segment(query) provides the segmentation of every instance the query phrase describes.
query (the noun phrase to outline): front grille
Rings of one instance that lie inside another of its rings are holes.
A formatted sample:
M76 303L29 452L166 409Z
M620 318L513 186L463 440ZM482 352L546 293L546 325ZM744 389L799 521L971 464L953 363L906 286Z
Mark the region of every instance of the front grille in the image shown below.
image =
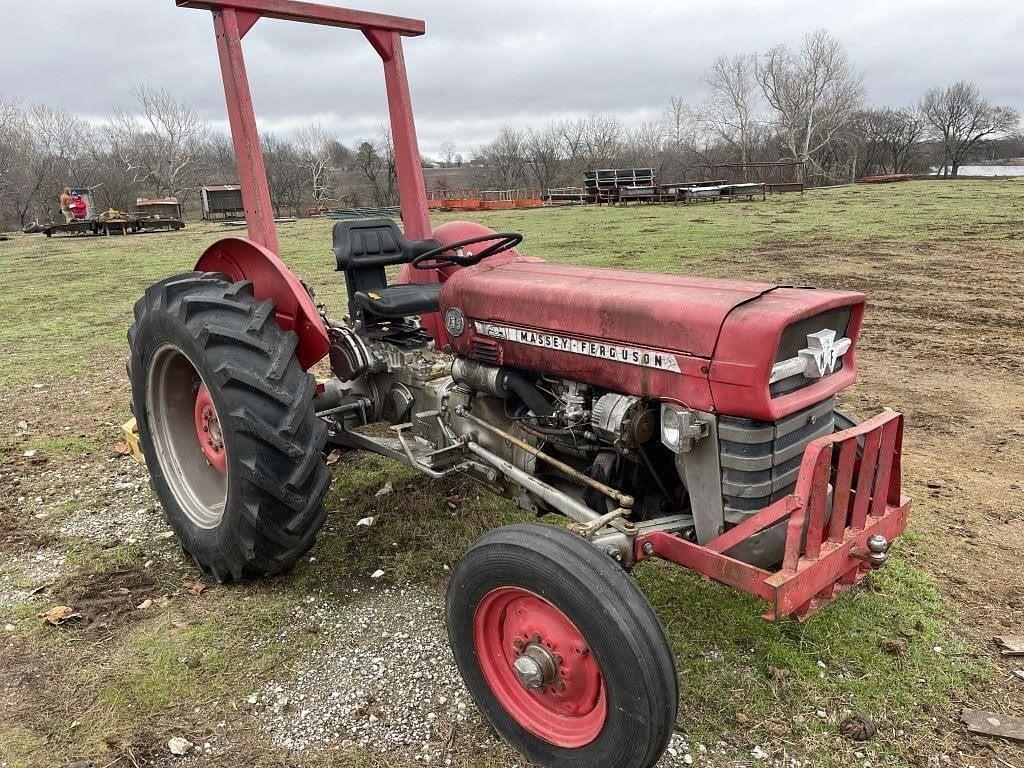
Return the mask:
M718 430L725 520L727 525L738 524L759 510L791 492L796 481L804 450L809 442L834 431L835 398L831 397L808 408L773 422L723 416L718 419Z
M496 365L501 365L502 361L502 351L500 345L494 340L476 337L471 343L471 348L470 357L479 361L489 363Z
M826 329L830 329L836 332L836 338L846 337L849 327L851 315L851 307L841 307L791 324L783 332L775 358L776 363L796 357L801 349L808 345L808 335ZM818 379L808 379L802 373L771 383L769 388L772 398L795 391L818 381ZM844 360L840 359L833 374L842 370Z

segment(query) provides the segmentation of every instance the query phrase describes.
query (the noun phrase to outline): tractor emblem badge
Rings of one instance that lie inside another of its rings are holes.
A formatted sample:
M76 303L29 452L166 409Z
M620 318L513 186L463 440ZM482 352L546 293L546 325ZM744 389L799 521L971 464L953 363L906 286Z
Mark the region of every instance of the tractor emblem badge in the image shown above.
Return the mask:
M850 339L844 337L836 340L836 332L829 328L807 335L808 347L800 350L799 355L805 362L803 373L806 378L821 378L834 372L841 358L849 349L851 345Z
M807 335L807 347L799 350L796 357L776 362L771 371L770 384L800 374L809 379L820 379L834 372L842 358L853 344L847 337L836 338L836 331L828 328Z
M452 307L445 313L445 325L448 332L451 336L456 337L460 336L465 331L465 318L462 312L457 308Z

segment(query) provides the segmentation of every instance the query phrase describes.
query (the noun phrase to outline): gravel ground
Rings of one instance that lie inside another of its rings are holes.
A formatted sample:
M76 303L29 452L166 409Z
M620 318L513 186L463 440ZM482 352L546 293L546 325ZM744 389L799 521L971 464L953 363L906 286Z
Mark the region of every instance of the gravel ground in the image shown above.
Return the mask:
M322 647L316 658L287 677L270 681L249 700L264 710L266 727L274 743L294 751L356 745L384 753L398 751L419 761L450 763L455 740L471 739L478 748L504 748L480 718L459 676L444 633L442 599L419 588L404 586L359 591L356 587L354 600L342 606L332 601L319 601L297 607L294 628L280 639L286 642L290 633L314 630L322 636ZM518 764L510 751L508 762Z
M62 538L79 538L109 546L115 544L133 544L156 536L168 530L162 512L150 487L146 470L131 457L107 458L107 470L90 478L88 483L74 491L74 512L61 522L59 531Z

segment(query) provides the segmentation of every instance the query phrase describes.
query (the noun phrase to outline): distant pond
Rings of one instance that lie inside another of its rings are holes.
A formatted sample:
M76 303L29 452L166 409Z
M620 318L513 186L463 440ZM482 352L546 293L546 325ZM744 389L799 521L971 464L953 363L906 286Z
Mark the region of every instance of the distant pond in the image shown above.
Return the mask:
M962 165L959 169L959 176L1002 177L1017 177L1024 176L1024 166L1016 165ZM932 169L935 172L939 169Z

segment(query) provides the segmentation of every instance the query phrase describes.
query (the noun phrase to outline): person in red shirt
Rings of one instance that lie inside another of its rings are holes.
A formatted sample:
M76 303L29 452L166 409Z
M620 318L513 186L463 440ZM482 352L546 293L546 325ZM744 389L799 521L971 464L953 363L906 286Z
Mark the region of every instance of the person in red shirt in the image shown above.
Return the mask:
M70 205L70 211L74 219L85 219L87 215L87 205L85 200L77 193L72 193L72 201Z

